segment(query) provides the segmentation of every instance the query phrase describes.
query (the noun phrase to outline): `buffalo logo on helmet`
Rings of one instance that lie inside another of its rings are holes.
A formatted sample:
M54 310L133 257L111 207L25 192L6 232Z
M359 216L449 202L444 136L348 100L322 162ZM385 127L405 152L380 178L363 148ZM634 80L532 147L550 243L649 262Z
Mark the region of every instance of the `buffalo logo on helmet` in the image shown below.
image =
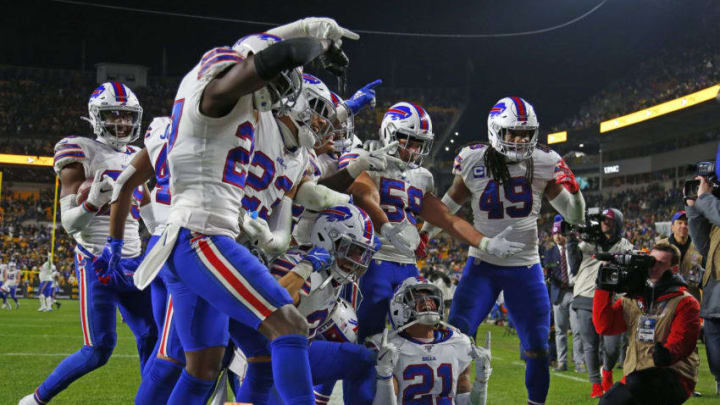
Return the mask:
M496 116L502 113L506 110L506 107L504 102L499 102L491 108L490 112L490 116Z

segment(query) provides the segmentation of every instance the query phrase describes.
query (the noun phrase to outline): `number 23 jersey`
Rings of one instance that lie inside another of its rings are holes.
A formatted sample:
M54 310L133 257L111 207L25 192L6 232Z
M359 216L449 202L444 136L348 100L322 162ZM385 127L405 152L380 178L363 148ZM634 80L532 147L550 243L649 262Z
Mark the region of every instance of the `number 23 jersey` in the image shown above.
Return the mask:
M535 149L530 159L513 164L507 164L511 178L508 184L501 185L493 179L484 162L484 155L491 147L482 143L463 148L455 159L452 174L461 176L466 186L472 194L472 208L475 228L486 236L493 237L512 224L513 230L506 238L511 241L521 242L526 245L521 252L507 258L502 258L482 253L475 247L470 248L469 255L495 265L508 266L530 266L539 262L537 221L545 189L549 181L553 181L555 165L562 159L556 152L539 145ZM533 169L531 184L526 175L529 166Z

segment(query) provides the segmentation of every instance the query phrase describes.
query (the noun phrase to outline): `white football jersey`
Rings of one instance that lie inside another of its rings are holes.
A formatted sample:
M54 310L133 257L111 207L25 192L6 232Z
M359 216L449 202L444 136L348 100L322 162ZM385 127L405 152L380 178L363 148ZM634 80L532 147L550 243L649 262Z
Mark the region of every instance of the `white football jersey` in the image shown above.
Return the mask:
M313 272L300 290L300 300L297 306L298 310L307 319L309 326L309 334L310 338L314 337L317 329L325 323L334 309L343 286L331 280L325 284L325 282L330 276L329 271L325 270L320 272ZM302 259L305 253L301 250L296 248L289 250L284 254L274 260L269 267L271 272L276 278L280 278L292 270Z
M245 194L242 200L243 209L249 212L257 211L259 217L267 220L271 214L272 210L293 187L302 180L308 166L309 154L308 149L301 147L295 148L291 151L286 147L282 136L272 113L266 112L259 115L259 128L255 141L255 148L247 174L245 189Z
M54 270L51 275L51 279L55 284L56 286L59 282L60 278L60 272L59 272L56 270Z
M293 212L293 219L296 223L293 229L293 236L298 245L306 245L311 244L310 238L312 227L318 214L316 211L308 210L301 206L294 204L292 208ZM309 157L309 169L307 172L311 179L316 182L331 176L338 172L338 159L328 154L317 156L314 151L311 151Z
M167 158L167 138L170 133L172 120L168 117L158 117L153 119L145 134L144 143L146 149L155 173L156 184L150 195L153 214L157 225L152 234L157 235L161 235L165 228L170 209L171 199L169 184L170 179Z
M6 280L4 284L5 286L10 287L16 286L19 280L19 268L12 264L7 266L5 273L5 278Z
M475 228L486 236L493 237L512 224L514 230L508 235L507 240L526 244L522 251L508 258L502 258L482 253L476 247L470 247L469 255L495 265L508 266L529 266L539 263L537 221L545 189L548 183L554 180L554 170L561 157L555 152L541 145L537 146L532 155L532 184L525 178L529 160L508 165L511 178L510 184L500 187L490 174L484 164L484 154L491 147L482 143L462 148L455 160L452 173L461 176L465 184L472 194L472 206Z
M248 169L252 156L256 133L260 132L259 123L253 105L252 93L241 97L231 111L223 117L214 118L203 115L199 110L201 97L206 85L220 73L235 64L244 61L240 54L228 47L209 50L201 60L182 80L173 105L171 130L168 139L168 160L170 172L170 191L172 198L168 222L208 235L225 235L236 239L240 231L238 220Z
M373 179L380 195L380 205L390 222L407 222L417 228L417 217L421 212L424 196L428 193L435 193L433 175L426 169L422 167L404 170L399 167L395 162L389 162L385 171L368 171L367 174ZM417 263L415 255L408 256L401 253L386 239L380 236L382 244L381 248L372 258L400 263L413 264ZM358 156L356 152L352 151L340 158L339 169L345 168L353 158Z
M115 180L127 166L137 151L135 147L127 146L125 151L119 151L104 143L90 138L70 136L62 139L55 145L54 164L54 170L59 175L62 169L69 164L79 161L83 166L86 178L90 179L94 178L96 172L100 172ZM77 243L95 255L100 255L105 245L109 230L109 209L106 207L100 210L83 230L72 235ZM126 218L123 249L122 254L126 257L135 257L141 254L141 243L139 235L139 220L138 203L143 198L141 194L135 193L132 201L131 214Z
M56 272L56 267L53 263L51 266L49 261L45 261L40 267L39 272L39 278L40 282L43 282L52 281L52 275L55 270Z
M398 404L407 403L414 401L425 400L429 403L454 403L459 375L469 367L472 361L471 353L472 349L470 338L455 329L446 329L438 328L435 332L434 339L430 342L424 342L411 338L404 334L392 335L388 338L388 342L393 344L399 349L399 357L393 373L398 382L399 389L397 399ZM382 333L370 338L370 346L380 347Z

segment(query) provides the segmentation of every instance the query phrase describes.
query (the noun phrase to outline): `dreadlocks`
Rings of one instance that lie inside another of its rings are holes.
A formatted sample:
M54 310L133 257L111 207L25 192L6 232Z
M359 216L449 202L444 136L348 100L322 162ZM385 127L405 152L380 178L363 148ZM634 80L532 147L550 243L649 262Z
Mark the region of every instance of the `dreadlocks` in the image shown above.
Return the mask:
M488 147L484 155L484 164L493 179L501 184L506 184L510 179L510 175L506 156L505 156L493 148L489 146ZM534 162L532 157L526 161L526 171L524 176L527 180L529 184L532 184L534 169Z

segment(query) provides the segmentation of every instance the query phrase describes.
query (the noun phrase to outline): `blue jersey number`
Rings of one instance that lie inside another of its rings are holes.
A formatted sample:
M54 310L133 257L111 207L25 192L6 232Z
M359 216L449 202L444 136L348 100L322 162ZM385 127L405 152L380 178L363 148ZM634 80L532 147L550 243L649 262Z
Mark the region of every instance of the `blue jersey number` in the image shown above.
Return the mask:
M251 151L247 150L243 145L230 150L227 155L223 177L223 182L231 184L244 190L246 180L246 167L250 162ZM249 140L252 144L254 141L254 128L251 123L247 121L239 125L235 135L242 139ZM240 167L238 171L238 164Z
M380 180L380 203L390 222L402 222L406 217L411 224L417 224L416 215L419 215L422 207L423 195L422 190L412 186L406 187L405 181L383 178Z
M527 217L532 212L533 201L532 188L528 181L525 177L513 177L503 186L504 195L506 200L514 204L505 208L503 201L500 194L500 184L493 180L489 181L479 199L479 209L488 213L488 219L503 219L505 214L512 218L520 218Z
M162 148L155 163L156 183L156 202L167 205L170 205L171 201L171 197L169 189L169 170L167 166L167 143Z
M440 365L434 373L432 368L427 364L418 364L408 365L403 372L403 380L408 381L420 377L420 382L409 385L403 390L403 405L452 405L452 401L449 395L453 386L452 375L452 364L445 363ZM430 393L433 388L435 381L435 372L440 379L442 386L440 394L435 395Z

